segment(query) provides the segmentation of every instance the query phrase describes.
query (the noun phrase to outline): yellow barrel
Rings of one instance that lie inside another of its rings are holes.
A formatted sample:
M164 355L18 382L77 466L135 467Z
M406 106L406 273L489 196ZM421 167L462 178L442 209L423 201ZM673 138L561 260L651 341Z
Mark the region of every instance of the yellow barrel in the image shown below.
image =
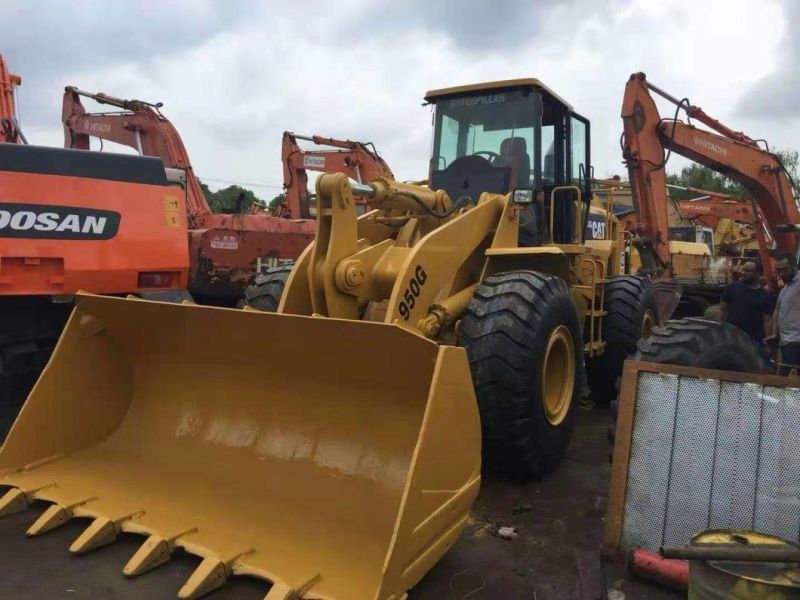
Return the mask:
M29 530L29 536L42 533L76 516L95 517L90 527L72 544L72 552L84 552L112 541L121 530L150 536L124 569L127 575L137 575L166 561L176 546L205 558L180 592L180 598L195 598L218 587L232 574L254 575L274 582L268 599L309 598L352 600L401 598L458 538L480 483L480 426L466 355L461 348L440 346L397 326L85 295L80 299L50 361L23 408L0 453L0 484L12 487L0 501L0 515L20 511L37 499L53 503Z
M690 564L689 587L688 600L800 600L800 566L796 563L692 560ZM740 547L746 549L797 549L797 546L774 536L748 531L722 530L710 530L694 537L691 543L693 547Z

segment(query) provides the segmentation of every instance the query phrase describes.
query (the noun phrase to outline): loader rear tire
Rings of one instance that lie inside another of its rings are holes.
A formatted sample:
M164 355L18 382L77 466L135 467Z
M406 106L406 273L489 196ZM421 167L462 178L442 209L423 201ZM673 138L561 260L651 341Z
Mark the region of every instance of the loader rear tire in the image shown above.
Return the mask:
M284 266L271 269L266 273L257 276L253 284L247 287L245 291L245 305L264 312L275 312L278 307L282 293L289 275L293 266Z
M767 370L767 365L760 355L757 347L745 333L729 323L696 317L682 319L670 320L662 327L655 327L649 339L638 342L638 350L634 358L640 361L679 365L739 372L761 373Z
M503 272L486 278L477 289L459 325L459 342L467 351L481 418L484 472L520 479L537 477L551 471L563 456L570 438L579 400L583 366L583 350L577 310L568 286L563 279L529 270Z
M608 407L610 402L616 398L617 390L617 381L622 372L623 363L628 356L636 352L638 339L647 338L657 322L657 307L648 278L629 275L621 275L610 279L605 288L605 296L604 309L607 313L603 326L603 336L606 346L603 354L590 360L587 365L588 376L592 399L597 406Z

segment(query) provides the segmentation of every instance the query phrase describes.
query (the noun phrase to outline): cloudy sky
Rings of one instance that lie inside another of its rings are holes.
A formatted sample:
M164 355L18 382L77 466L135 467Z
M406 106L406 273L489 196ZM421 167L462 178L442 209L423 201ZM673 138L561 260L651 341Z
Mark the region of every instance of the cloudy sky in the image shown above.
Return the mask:
M430 108L420 106L426 89L474 82L530 76L540 78L592 121L593 159L598 176L622 173L618 141L621 130L620 107L625 81L633 71L646 71L649 79L679 97L685 96L721 121L781 148L800 148L800 37L791 38L788 23L800 20L800 1L786 0L409 0L405 2L369 0L310 1L182 0L165 1L49 0L28 1L0 0L0 21L4 24L0 50L13 70L24 77L20 95L22 124L32 144L61 145L60 104L64 85L165 104L163 110L181 132L197 173L215 187L227 185L222 180L264 184L255 190L265 198L279 192L282 179L279 155L282 130L373 141L400 179L426 177L431 129ZM668 166L673 171L683 164L677 159Z

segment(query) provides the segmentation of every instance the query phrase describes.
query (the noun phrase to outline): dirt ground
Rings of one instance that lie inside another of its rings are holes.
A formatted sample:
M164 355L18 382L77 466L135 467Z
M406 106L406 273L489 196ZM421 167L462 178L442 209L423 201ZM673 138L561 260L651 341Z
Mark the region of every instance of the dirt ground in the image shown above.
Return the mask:
M569 454L553 475L541 482L525 484L485 480L473 513L473 523L450 552L409 594L409 600L497 600L502 599L563 600L673 600L682 596L641 582L626 581L622 565L602 562L600 556L610 471L606 436L607 412L581 409ZM5 600L30 599L99 600L171 600L199 562L198 558L179 551L168 564L133 580L122 576L122 567L141 543L140 536L124 535L115 544L78 558L69 554L67 548L88 523L79 519L38 538L27 538L23 533L42 511L36 509L0 520L0 562L4 567L0 583L0 597ZM237 600L262 599L270 586L255 579L235 577L223 588L206 597L210 600ZM517 527L518 539L502 540L487 532L491 525Z

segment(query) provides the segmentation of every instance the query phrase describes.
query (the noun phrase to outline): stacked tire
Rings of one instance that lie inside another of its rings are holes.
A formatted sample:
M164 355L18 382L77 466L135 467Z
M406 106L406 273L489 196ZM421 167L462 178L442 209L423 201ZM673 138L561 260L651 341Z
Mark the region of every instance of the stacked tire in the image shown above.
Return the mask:
M664 327L655 328L649 339L639 342L635 360L739 372L749 372L758 373L767 370L767 364L761 356L757 347L746 333L729 323L698 317L669 320Z

